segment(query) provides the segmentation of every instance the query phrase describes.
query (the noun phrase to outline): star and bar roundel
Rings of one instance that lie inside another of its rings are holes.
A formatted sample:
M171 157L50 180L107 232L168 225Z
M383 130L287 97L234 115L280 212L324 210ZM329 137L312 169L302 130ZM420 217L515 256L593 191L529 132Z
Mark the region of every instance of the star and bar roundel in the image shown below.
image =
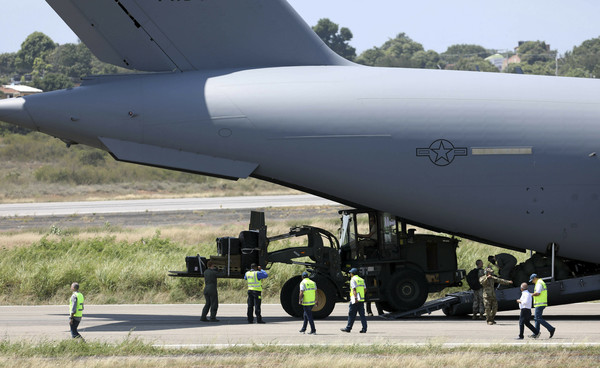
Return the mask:
M443 139L437 139L428 148L416 148L416 155L419 157L428 157L432 163L438 166L446 166L454 161L455 157L468 155L468 151L467 147L455 147L450 141Z

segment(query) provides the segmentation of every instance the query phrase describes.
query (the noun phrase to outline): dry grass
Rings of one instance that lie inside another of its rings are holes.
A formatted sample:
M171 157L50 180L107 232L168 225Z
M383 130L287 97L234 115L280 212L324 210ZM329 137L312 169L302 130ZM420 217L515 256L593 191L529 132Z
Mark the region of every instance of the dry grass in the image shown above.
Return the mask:
M247 218L238 222L217 226L202 223L191 225L162 227L159 232L155 227L135 228L121 228L109 226L97 229L75 228L60 229L58 233L29 231L0 232L0 251L5 259L4 266L0 274L0 282L7 286L0 293L0 304L12 304L23 299L16 295L30 295L29 301L34 304L44 304L61 303L65 296L59 282L66 277L86 278L83 282L88 289L94 284L93 292L88 295L89 301L98 304L113 304L128 300L135 303L183 303L196 301L201 295L204 279L187 279L166 277L168 270L185 270L185 257L198 254L208 256L216 254L215 238L223 236L235 236L247 227ZM316 212L311 218L296 220L267 220L270 236L287 233L290 227L302 224L308 224L326 229L337 234L338 222L335 218L323 219ZM265 302L278 303L280 286L291 277L302 272L303 267L297 265L273 264L271 270L271 277L265 291ZM465 241L459 249L459 267L469 270L477 258L486 259L488 254L495 254L503 250L481 244ZM244 303L244 294L239 292L243 285L242 281L221 279L219 283L220 297L222 303ZM289 247L304 245L305 237L298 237L270 243L269 251ZM129 283L133 280L137 280L147 286L135 292L136 300L129 299L127 288L114 288L114 284ZM61 255L50 249L58 249L62 252L82 254L76 266L63 267ZM158 243L165 242L165 249L169 254L144 250L140 245L155 239ZM14 258L13 252L31 247L35 248L34 252L44 258L43 262L38 258ZM460 288L445 289L441 292L429 294L431 300L450 292L468 289L466 284ZM102 253L88 253L88 248L103 249ZM47 286L42 290L32 286L40 283ZM515 253L518 258L525 258L525 253ZM15 279L14 274L27 276ZM68 286L63 289L68 293ZM115 258L116 253L122 254Z
M361 353L351 353L356 349L351 346L343 349L333 349L328 353L326 348L318 348L316 353L309 347L304 348L302 353L295 352L296 348L267 349L275 351L241 352L216 352L202 353L181 351L179 355L144 356L92 357L80 357L76 359L77 364L89 367L257 367L267 367L304 368L325 366L330 368L363 367L395 367L418 368L453 367L483 367L488 366L496 368L511 367L522 367L525 360L528 367L540 368L587 367L598 367L598 352L575 349L551 349L532 352L522 351L512 352L508 346L504 351L479 349L443 349L434 347L405 352L406 348L389 346L384 352L369 354L363 347ZM1 357L0 366L11 367L15 366L43 368L69 365L73 363L73 358L53 358L41 357L23 358Z

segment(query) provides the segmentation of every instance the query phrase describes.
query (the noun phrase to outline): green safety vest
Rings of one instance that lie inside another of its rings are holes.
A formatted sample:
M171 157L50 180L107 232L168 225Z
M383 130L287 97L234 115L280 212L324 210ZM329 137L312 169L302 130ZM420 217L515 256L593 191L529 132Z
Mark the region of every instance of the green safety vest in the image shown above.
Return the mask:
M303 283L304 287L302 303L300 303L304 306L311 306L316 304L316 283L308 278L302 279L301 286Z
M74 317L82 317L83 313L82 312L84 308L84 299L83 294L79 292L75 292L77 297L77 301L76 312L73 316ZM71 297L69 300L69 312L70 314L73 309L73 303Z
M245 274L248 284L248 290L261 291L262 291L262 284L261 280L259 280L257 275L258 271L249 271Z
M536 283L536 289L539 284L541 284L542 288L542 289L539 296L533 296L534 301L533 303L533 307L544 307L548 305L547 300L547 287L544 281L540 278ZM535 288L534 291L535 293Z
M363 301L364 303L365 297L365 283L363 279L357 275L354 275L351 280L354 280L356 284L356 290L358 298L358 301ZM352 287L350 290L350 298L354 297L353 296Z

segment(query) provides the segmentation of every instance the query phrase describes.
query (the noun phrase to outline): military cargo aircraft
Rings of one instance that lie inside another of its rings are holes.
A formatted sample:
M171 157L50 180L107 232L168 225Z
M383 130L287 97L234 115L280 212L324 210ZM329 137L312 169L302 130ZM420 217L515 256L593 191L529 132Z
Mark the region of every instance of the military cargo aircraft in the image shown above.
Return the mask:
M493 73L365 67L351 63L329 50L285 0L154 1L128 0L79 1L71 0L46 0L100 60L143 73L86 77L81 87L0 101L0 120L52 135L69 144L85 144L110 152L117 160L233 179L253 177L291 187L355 207L390 213L408 223L512 249L546 252L552 244L559 256L600 264L599 232L600 208L600 84L597 80Z

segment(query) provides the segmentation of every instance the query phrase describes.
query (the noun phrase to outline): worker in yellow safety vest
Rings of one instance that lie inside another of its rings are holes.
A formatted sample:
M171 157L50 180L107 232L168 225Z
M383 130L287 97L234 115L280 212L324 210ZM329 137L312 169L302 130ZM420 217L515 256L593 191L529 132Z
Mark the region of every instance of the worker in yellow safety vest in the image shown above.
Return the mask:
M360 333L367 333L367 323L365 313L364 304L366 292L366 288L364 280L358 275L358 271L356 268L352 268L349 272L351 277L350 282L350 299L349 312L347 326L341 329L341 331L350 333L357 314L357 312L360 316L362 327Z
M262 280L268 277L267 271L261 270L261 267L253 263L250 270L246 272L244 279L247 280L248 286L248 297L247 302L248 306L247 313L248 323L253 323L253 312L255 312L257 320L257 323L265 323L262 318L261 312L261 308Z
M312 311L314 306L318 305L317 292L317 287L316 283L309 278L309 275L305 270L302 274L302 280L300 284L299 300L299 304L303 306L303 319L304 317L303 325L299 332L301 333L305 333L308 323L310 323L311 330L308 335L315 335L316 333Z
M535 323L535 328L536 332L532 335L529 336L533 338L538 338L540 335L540 324L546 328L550 334L551 339L554 335L556 328L550 325L543 317L543 313L544 309L548 306L547 291L547 287L545 283L538 275L534 273L530 277L529 282L533 282L535 284L533 296L533 306L535 309L534 317Z
M79 284L75 282L70 286L73 293L70 299L70 308L69 306L70 317L69 322L71 333L72 338L83 338L79 333L77 329L81 321L83 315L84 303L84 299L83 294L79 292Z

